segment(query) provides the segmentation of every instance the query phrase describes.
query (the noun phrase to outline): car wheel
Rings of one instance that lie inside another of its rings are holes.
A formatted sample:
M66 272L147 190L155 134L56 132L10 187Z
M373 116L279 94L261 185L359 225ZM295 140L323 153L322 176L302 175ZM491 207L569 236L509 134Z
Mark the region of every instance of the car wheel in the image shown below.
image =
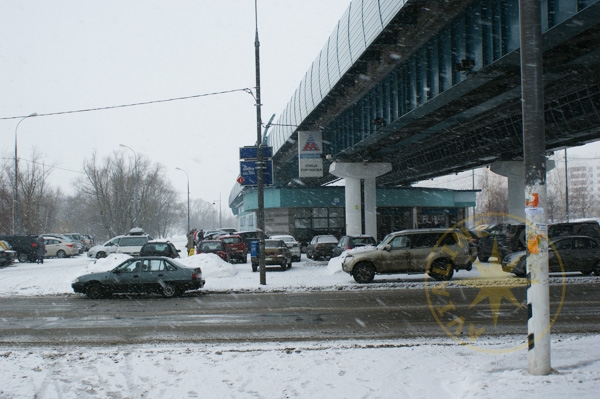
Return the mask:
M252 271L255 272L258 270L258 265L253 263L252 266Z
M101 284L97 283L92 283L94 284L89 285L86 290L86 296L91 299L100 299L105 297L106 293L104 288Z
M600 276L600 261L598 261L593 267L593 272L595 276Z
M162 293L163 297L168 298L172 298L178 296L179 293L177 288L173 285L169 283L165 283L162 288Z
M280 266L282 270L285 270L283 271L287 270L287 262L283 262L285 263L281 264L281 266Z
M19 262L24 263L26 263L28 260L28 255L24 253L20 253L19 252L18 257Z
M375 268L370 263L363 262L356 265L353 270L352 275L356 282L361 283L369 283L373 281L375 274Z
M66 254L64 250L59 250L56 255L57 258L65 258L66 256Z
M293 261L291 258L290 261L287 266L288 270L289 269L292 267L292 263Z
M451 279L454 273L453 263L446 259L437 259L432 263L428 273L429 276L436 280L447 281Z
M96 256L97 259L105 258L107 256L105 252L100 251L100 252L97 253Z
M490 257L484 256L479 255L478 257L480 262L488 262L489 258Z

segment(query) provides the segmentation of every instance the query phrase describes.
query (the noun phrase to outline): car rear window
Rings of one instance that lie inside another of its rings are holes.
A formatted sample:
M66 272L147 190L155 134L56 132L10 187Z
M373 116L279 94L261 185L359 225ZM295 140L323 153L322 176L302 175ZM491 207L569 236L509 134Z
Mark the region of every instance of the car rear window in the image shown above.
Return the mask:
M317 242L320 243L336 243L337 245L338 240L334 237L319 237L318 239L317 237Z
M375 244L375 240L371 237L358 237L353 239L355 245L358 244L373 245Z
M227 244L237 244L242 242L242 240L241 238L233 237L230 237L226 238L222 238L222 241L226 243Z
M159 252L166 252L168 249L168 244L146 244L145 249L146 250L153 250Z
M149 240L145 237L122 237L119 243L120 246L142 246Z
M205 242L201 244L201 250L209 251L214 250L218 250L222 249L221 243L219 242Z

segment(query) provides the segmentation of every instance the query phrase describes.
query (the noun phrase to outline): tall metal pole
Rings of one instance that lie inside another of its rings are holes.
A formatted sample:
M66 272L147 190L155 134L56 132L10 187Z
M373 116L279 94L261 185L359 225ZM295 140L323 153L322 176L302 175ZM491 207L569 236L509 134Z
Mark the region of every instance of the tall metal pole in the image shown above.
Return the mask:
M213 206L214 204L215 206L217 201L219 204L219 208L218 219L219 223L218 227L220 230L222 226L221 209L222 209L221 204L221 195L219 192L219 199L217 200L213 200Z
M134 221L134 227L138 227L138 215L139 211L138 196L138 182L139 178L138 169L138 162L137 153L130 147L122 144L118 144L122 147L130 149L134 155L134 218L133 223Z
M566 147L564 151L565 161L564 160L565 168L565 194L566 216L566 221L569 222L570 220L569 199L569 185L568 164L568 159L567 150Z
M265 234L264 211L264 187L263 178L264 166L262 150L262 133L261 102L260 75L260 47L258 29L257 0L255 0L255 60L256 82L256 104L257 152L257 160L256 164L257 174L258 208L257 215L257 228L259 239L259 261L260 285L266 285L266 278L265 255L264 251L265 247Z
M14 149L14 190L13 213L13 234L18 234L19 230L19 210L18 187L18 149L17 140L18 128L21 122L28 118L37 116L37 113L33 113L20 119L15 128Z
M550 351L549 276L548 263L548 242L545 206L547 202L544 111L543 58L541 27L541 8L539 0L520 0L520 24L521 38L520 43L523 128L525 179L525 192L528 284L527 297L529 318L528 323L528 372L533 375L547 375L551 372Z
M187 172L183 169L176 166L176 170L179 170L185 173L187 178L187 230L188 234L191 230L190 225L190 197L189 180L189 176Z

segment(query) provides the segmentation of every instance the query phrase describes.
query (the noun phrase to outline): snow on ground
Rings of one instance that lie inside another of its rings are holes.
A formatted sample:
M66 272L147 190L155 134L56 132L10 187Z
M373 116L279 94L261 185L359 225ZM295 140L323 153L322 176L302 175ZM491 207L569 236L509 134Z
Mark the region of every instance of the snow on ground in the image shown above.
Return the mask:
M0 346L0 398L199 398L384 398L401 397L418 398L433 397L456 398L596 398L600 382L600 335L552 335L552 359L553 373L547 376L532 376L527 373L527 354L526 349L506 352L495 350L510 345L517 347L523 344L525 337L500 337L487 339L483 350L475 350L458 344L449 337L425 342L419 339L282 343L158 344L95 346ZM340 269L339 258L324 263L304 259L285 272L267 272L267 285L259 286L259 274L251 271L250 264L229 265L213 255L198 255L188 258L182 249L182 261L191 267L200 266L207 282L204 290L210 293L244 291L342 289L423 288L423 275L404 275L375 279L381 283L362 287ZM74 295L70 286L72 280L79 275L94 271L109 270L127 257L115 254L98 262L83 255L69 259L47 259L43 265L29 263L0 268L0 297L59 295ZM458 272L453 279L485 277L503 279L508 276L497 271L490 277L484 269ZM184 248L183 236L172 239L178 248Z

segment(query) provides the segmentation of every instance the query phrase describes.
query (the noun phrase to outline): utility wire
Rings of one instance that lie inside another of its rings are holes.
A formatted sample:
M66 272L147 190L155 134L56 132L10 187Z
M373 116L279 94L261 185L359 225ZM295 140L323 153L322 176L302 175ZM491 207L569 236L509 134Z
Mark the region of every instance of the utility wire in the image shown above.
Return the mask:
M235 92L244 92L252 94L252 90L248 88L242 88L238 89L235 89L209 93L200 94L188 96L166 99L126 104L93 108L57 112L47 113L39 113L36 117L60 115L67 114L88 112L105 110L123 108L146 105L191 99L196 98L232 93ZM10 117L0 117L0 120L5 120L20 119L27 116L12 116Z

